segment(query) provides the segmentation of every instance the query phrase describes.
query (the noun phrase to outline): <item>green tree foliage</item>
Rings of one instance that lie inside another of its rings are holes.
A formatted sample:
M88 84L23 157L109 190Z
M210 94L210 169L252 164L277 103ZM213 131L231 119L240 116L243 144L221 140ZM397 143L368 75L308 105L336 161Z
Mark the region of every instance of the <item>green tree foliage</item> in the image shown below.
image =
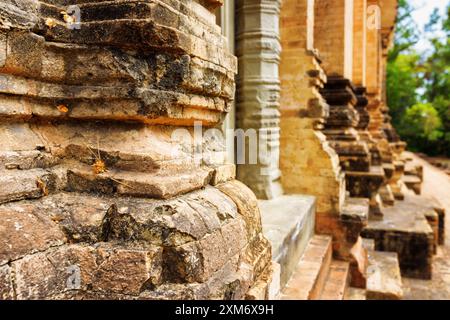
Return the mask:
M447 7L447 15L442 22L442 29L445 35L444 37L432 39L433 48L433 52L427 60L425 66L426 71L424 75L425 85L425 89L424 100L430 102L438 112L442 123L442 138L436 143L437 153L450 155L450 99L449 95L450 89L450 41L449 37L450 33L450 6ZM430 25L436 25L440 22L431 20Z
M407 141L412 150L424 152L431 155L450 155L450 42L449 38L450 30L450 4L444 17L439 16L439 11L435 10L425 28L425 33L440 34L430 40L432 47L431 53L424 57L420 57L412 48L418 39L417 27L412 19L411 14L414 9L404 0L400 0L395 42L388 58L388 69L387 86L388 102L394 125L403 139Z
M398 13L396 24L396 28L394 44L393 48L390 50L388 59L391 62L395 61L399 54L403 52L408 51L419 41L420 35L419 30L415 22L412 17L412 13L415 9L409 4L408 0L399 0L398 3L399 8Z
M419 101L416 92L417 88L421 86L421 81L417 71L420 58L417 54L399 54L393 62L388 63L387 69L388 75L387 79L388 97L388 103L391 112L393 124L396 128L399 126L407 108L414 105Z
M438 111L429 103L418 103L407 109L401 122L399 128L404 138L408 140L410 149L414 151L433 152L433 142L439 141L442 137L442 123Z

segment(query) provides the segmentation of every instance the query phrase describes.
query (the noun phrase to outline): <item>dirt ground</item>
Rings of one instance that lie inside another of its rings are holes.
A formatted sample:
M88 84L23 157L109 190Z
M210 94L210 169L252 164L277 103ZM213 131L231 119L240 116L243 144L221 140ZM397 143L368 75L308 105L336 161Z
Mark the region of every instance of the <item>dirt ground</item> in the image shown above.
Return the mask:
M446 243L438 249L438 254L434 257L433 272L433 280L420 280L403 278L405 299L414 300L421 299L446 300L450 300L450 177L442 170L433 166L424 160L412 154L411 155L416 162L423 165L424 169L424 181L422 189L424 195L428 195L433 196L440 201L442 205L446 208Z

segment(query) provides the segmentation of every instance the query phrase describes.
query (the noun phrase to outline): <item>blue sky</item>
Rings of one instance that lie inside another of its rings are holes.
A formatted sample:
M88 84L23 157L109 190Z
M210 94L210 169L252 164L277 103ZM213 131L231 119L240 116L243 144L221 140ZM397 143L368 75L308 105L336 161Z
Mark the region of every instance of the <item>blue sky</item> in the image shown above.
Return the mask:
M431 15L434 9L435 8L439 8L442 15L445 13L445 9L450 2L450 0L408 0L414 7L419 9L414 12L413 17L416 22L422 31L424 27L427 22L428 22ZM419 52L423 52L430 48L430 43L423 37L416 46L416 48Z

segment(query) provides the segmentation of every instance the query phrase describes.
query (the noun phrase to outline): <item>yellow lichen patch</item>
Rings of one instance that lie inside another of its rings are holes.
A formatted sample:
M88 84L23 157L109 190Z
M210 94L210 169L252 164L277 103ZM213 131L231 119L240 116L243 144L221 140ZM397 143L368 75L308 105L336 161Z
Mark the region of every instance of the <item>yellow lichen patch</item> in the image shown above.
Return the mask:
M41 191L44 196L48 196L49 193L46 183L40 179L37 179L36 184L37 186Z
M96 159L96 160L92 166L94 174L100 174L106 172L107 170L105 163L100 159Z
M56 26L57 24L55 20L51 18L47 18L45 22L46 25L50 28L52 28Z
M67 113L69 110L67 106L60 104L62 105L58 105L57 108L60 112L65 113Z

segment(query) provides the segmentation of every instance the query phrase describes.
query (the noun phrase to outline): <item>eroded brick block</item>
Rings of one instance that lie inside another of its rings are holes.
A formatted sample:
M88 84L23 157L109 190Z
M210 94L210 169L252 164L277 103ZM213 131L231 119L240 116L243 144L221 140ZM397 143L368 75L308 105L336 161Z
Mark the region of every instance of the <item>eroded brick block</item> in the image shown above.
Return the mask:
M132 248L128 248L119 244L101 244L97 246L69 245L45 252L27 256L20 260L13 262L12 267L15 271L17 294L17 299L41 299L75 291L84 292L94 292L107 294L114 293L128 295L138 295L143 290L159 284L161 280L162 265L161 261L162 249L136 245Z

